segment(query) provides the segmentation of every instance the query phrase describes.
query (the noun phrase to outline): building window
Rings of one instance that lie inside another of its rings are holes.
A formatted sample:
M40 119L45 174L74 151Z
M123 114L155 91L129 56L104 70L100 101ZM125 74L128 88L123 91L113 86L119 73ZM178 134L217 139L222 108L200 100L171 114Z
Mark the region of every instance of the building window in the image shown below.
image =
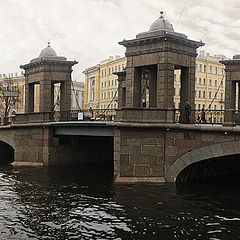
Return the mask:
M205 91L203 91L203 98L205 98Z
M90 85L93 86L95 85L95 77L91 77L90 80Z
M200 77L199 79L199 85L201 85L202 84L201 79Z
M204 67L203 72L206 73L206 65L204 65Z
M201 91L199 91L198 97L201 98Z
M201 108L201 104L198 104L198 110L202 109Z
M223 93L221 93L221 101L223 101Z
M212 66L210 66L209 69L209 73L212 74Z
M206 79L203 79L203 85L206 85Z
M209 81L209 85L212 86L212 80L210 79Z
M119 65L118 67L118 71L121 71L121 66Z
M215 80L215 87L217 87L217 80Z
M108 73L110 76L111 74L111 68L109 68Z
M124 70L124 64L122 64L122 70Z
M202 64L199 64L199 72L202 72Z
M210 93L209 91L209 99L211 99L212 95L211 91Z

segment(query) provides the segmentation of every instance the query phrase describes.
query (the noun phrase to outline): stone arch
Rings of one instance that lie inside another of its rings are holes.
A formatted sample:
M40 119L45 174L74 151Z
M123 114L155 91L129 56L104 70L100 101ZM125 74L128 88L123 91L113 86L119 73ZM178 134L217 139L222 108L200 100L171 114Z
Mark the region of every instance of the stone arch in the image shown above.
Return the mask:
M177 159L170 167L168 172L166 176L166 180L169 182L175 182L178 175L181 171L191 164L200 161L218 157L224 157L224 156L240 154L240 141L230 141L228 142L218 143L203 147L195 149L193 149L187 152Z
M10 164L14 162L15 158L15 144L12 138L9 137L2 134L0 134L0 164Z
M8 136L1 134L0 135L0 142L3 142L9 145L13 148L15 149L15 143L14 139Z

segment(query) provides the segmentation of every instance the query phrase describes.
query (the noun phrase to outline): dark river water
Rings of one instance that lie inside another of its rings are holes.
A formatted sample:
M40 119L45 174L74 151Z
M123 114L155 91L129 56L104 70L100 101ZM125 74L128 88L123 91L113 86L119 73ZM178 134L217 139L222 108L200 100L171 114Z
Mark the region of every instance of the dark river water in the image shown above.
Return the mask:
M192 239L210 240L227 239L231 240L240 239L240 186L225 186L221 185L211 186L186 186L177 187L172 184L139 184L125 185L113 184L103 169L77 168L72 169L68 168L51 170L38 168L22 168L0 167L0 239L102 239L113 239L117 240L124 239L159 239L163 240L174 239Z

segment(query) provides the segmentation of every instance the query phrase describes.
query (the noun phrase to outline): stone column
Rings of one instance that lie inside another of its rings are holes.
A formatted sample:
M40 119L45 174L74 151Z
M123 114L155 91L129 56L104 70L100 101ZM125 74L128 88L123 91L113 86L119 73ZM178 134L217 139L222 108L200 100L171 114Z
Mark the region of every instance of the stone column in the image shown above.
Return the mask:
M157 69L153 70L150 70L149 81L149 107L151 108L155 108L157 103Z
M135 69L134 67L134 73L133 90L133 107L137 107L135 108L141 107L141 96L142 98L141 93L141 69L140 67L136 67Z
M54 93L54 83L52 83L51 86L51 111L53 111L55 107L55 101L54 96L55 98Z
M52 85L51 81L45 80L41 80L40 83L40 112L51 112L53 107L52 104L52 99L51 95L52 91Z
M190 97L189 91L190 87L189 74L189 68L182 68L181 70L180 85L181 83L180 90L180 106L182 106L183 105L185 100L187 99L191 105L190 101L189 97Z
M63 120L67 120L71 109L71 80L66 80L68 81L61 82L60 89L61 94L60 99L60 103L61 119Z
M231 78L231 73L226 71L226 75L225 92L225 110L224 125L233 125L233 115L235 111L236 103L236 82L233 82Z
M30 84L28 83L26 84L25 85L25 113L29 113L34 112L34 84Z
M125 84L126 76L126 72L124 71L120 72L117 72L116 74L118 77L118 108L121 109L121 108L126 106L126 89Z
M158 70L157 75L158 73L157 80L157 109L158 107L162 111L161 115L162 121L169 122L174 122L175 113L174 110L175 109L174 102L174 65L172 64L168 64L164 63L162 64L158 64Z

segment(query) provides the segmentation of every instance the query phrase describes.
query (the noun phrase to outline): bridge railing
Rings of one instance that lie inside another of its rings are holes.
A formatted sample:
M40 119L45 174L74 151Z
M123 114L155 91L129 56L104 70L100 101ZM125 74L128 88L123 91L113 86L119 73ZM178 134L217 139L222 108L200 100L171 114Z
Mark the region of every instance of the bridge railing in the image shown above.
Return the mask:
M84 110L80 111L76 110L57 112L57 111L52 113L52 120L55 121L114 121L116 117L116 109L107 109L109 110L101 109L86 109L88 110ZM222 124L224 121L224 117L225 111L223 110L205 110L204 112L201 110L196 109L192 109L190 113L190 123L197 124L203 123L208 124ZM181 120L180 115L185 113L182 111L178 109L173 110L175 118L174 121L176 123L182 122L179 120ZM166 113L166 110L158 109L157 111ZM203 116L205 116L205 119L203 119Z
M80 110L62 111L56 111L52 112L52 120L55 121L112 121L115 119L116 115L116 109L107 109L109 110L103 109L86 109L79 111Z
M204 111L197 109L191 109L189 117L190 123L197 124L222 124L224 121L225 110L204 110ZM176 109L175 112L175 121L176 123L181 122L181 114L185 114L183 110Z
M19 114L15 116L7 118L8 121L2 121L2 125L14 123L34 123L55 121L59 122L70 121L113 121L116 119L116 115L117 109L89 109L78 111L79 110L63 111L46 112L42 113L40 112ZM203 111L196 109L192 109L190 113L189 119L189 123L196 124L223 124L225 115L225 110L207 110ZM172 116L175 118L170 122L181 123L181 115L185 114L183 110L175 109L174 108ZM236 111L232 111L233 117L232 117L234 124L240 125L240 112ZM154 110L160 113L163 112L163 114L155 115L157 116L166 115L166 111L170 111L172 110L156 109ZM140 109L137 111L143 111L145 112L144 117L147 113L149 119L152 119L151 111L144 111L146 109ZM167 118L162 121L158 122L167 122ZM136 122L141 119L136 118ZM153 122L156 120L157 123L158 118L151 122Z

